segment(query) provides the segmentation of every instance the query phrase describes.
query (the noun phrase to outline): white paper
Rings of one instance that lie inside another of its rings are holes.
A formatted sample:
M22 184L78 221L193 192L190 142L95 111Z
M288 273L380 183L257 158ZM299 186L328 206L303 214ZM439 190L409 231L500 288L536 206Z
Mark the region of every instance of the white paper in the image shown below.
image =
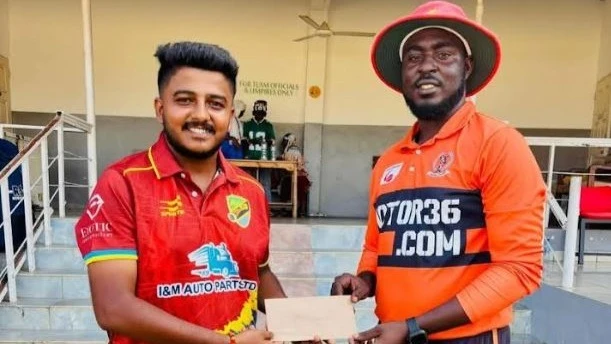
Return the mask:
M311 340L316 336L323 340L334 339L347 339L357 332L354 307L350 299L350 295L343 295L339 296L295 297L265 300L267 330L273 333L273 342L294 341L306 341Z

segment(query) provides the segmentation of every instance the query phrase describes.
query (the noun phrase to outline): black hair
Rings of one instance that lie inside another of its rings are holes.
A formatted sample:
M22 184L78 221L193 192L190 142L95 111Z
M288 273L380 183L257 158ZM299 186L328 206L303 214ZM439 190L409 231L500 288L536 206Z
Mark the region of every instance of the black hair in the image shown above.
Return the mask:
M158 89L160 93L167 84L169 80L176 72L180 67L191 67L209 71L219 72L225 76L231 85L234 96L236 92L236 80L239 68L237 63L227 50L217 45L198 42L189 42L185 41L181 42L168 43L158 46L154 56L158 59L160 65L157 78Z

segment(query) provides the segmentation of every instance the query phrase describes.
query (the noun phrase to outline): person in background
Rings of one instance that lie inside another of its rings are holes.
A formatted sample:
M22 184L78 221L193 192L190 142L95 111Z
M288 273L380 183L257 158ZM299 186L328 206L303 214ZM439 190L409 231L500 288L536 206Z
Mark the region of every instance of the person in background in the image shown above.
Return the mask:
M227 137L221 146L221 151L226 159L241 159L244 157L242 145L243 135L243 124L240 119L244 115L246 108L244 102L240 100L236 100L234 103L234 114L231 118Z
M25 206L23 202L10 214L4 214L0 205L0 225L5 221L11 221L12 229L13 252L15 252L26 239L26 225ZM22 170L19 166L8 178L9 188L9 192L8 196L10 209L14 209L18 202L22 201L24 194L22 176ZM0 141L0 170L7 166L10 161L18 155L19 151L18 146L3 137ZM0 252L5 252L5 245L4 230L5 226L0 227ZM0 203L2 199L0 194Z
M306 169L304 158L301 149L297 144L297 139L293 133L287 133L282 138L279 149L281 153L277 159L288 161L297 161L298 176L297 185L298 213L302 216L307 216L307 197L311 184L310 178ZM285 173L280 179L280 196L283 201L291 201L292 183L292 177L290 173Z
M255 100L252 112L253 117L244 124L244 134L247 146L245 158L253 160L272 160L272 154L276 155L275 146L275 133L273 125L266 118L268 110L268 104L266 100ZM259 172L259 179L265 190L268 201L272 202L271 187L271 170L263 168Z

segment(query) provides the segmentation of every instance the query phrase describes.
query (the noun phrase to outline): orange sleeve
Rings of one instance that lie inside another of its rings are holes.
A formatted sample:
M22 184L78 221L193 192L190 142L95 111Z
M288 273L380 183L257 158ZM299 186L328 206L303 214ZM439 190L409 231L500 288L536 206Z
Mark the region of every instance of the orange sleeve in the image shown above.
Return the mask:
M542 276L543 230L543 215L546 192L540 169L529 147L522 136L513 128L504 128L495 133L489 140L481 153L479 170L483 203L491 257L490 267L456 296L472 322L499 312L525 296L535 291L540 285Z
M378 229L374 204L377 192L375 181L378 179L375 168L370 181L369 196L369 202L368 206L369 208L367 225L363 249L357 271L357 274L366 271L371 272L375 274L377 270L378 256L378 241L379 231Z

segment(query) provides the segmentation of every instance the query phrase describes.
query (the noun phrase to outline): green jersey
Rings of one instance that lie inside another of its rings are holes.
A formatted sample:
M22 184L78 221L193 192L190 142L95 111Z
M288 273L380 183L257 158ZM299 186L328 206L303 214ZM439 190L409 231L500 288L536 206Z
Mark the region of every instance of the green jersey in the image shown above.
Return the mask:
M271 148L269 144L269 140L275 140L275 135L273 125L265 119L258 124L253 118L246 122L243 125L244 136L250 141L245 159L260 160L262 156L263 148L263 142L266 142L267 146L267 159L271 159Z

